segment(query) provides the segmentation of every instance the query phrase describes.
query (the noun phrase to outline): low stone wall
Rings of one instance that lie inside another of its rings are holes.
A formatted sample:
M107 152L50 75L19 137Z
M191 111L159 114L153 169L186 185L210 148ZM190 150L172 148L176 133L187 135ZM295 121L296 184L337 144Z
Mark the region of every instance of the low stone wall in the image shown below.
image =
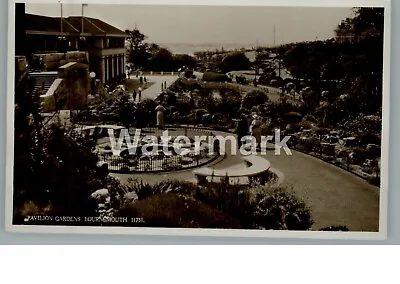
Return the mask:
M55 80L45 95L41 96L43 112L53 112L59 110L76 110L84 108L87 104L90 91L90 85L89 70L86 64L72 62L61 66L58 70L58 79Z
M61 53L36 54L35 53L32 57L33 62L37 62L41 61L43 65L42 68L46 71L54 71L68 63L75 62L79 63L88 64L88 56L87 52L75 51L71 51L73 52Z
M43 95L40 97L41 101L41 106L43 111L46 112L51 112L56 111L56 103L55 99L54 94L56 91L60 86L63 80L64 79L56 79L48 90L45 95Z

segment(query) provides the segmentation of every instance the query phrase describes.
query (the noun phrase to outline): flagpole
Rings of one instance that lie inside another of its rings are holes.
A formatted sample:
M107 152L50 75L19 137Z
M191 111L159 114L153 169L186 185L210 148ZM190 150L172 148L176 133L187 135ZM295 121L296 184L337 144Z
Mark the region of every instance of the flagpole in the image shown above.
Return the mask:
M61 12L60 25L61 33L61 37L63 37L63 6L61 5L63 5L60 1L60 8Z
M84 30L84 22L83 18L84 14L84 5L83 3L81 7L82 11L82 15L81 22L82 27L81 30L83 36Z

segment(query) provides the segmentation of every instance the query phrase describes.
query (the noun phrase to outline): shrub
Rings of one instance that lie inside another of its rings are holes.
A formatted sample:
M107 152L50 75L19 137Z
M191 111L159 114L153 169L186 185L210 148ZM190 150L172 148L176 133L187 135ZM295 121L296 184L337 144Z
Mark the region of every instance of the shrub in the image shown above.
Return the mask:
M203 81L212 82L229 82L232 80L225 74L223 74L209 71L204 73L202 79Z
M177 98L175 94L173 93L168 93L166 97L166 102L168 106L175 106L177 102Z
M300 122L302 119L302 115L300 113L294 112L289 112L284 114L285 120L288 123L300 123Z
M219 210L198 201L187 196L180 195L175 193L169 193L165 194L151 196L147 198L125 206L118 212L118 216L131 217L135 217L140 216L145 220L143 225L151 227L172 227L195 228L227 228L238 229L242 227L239 222L233 218Z
M262 76L260 76L258 82L260 84L264 85L268 85L271 79L268 75L268 77L264 75Z
M232 185L226 182L208 184L206 187L197 190L194 197L198 200L217 208L239 220L244 228L255 229L272 229L307 230L312 226L313 222L310 210L303 201L299 200L293 195L280 188L273 190L267 187L251 188L241 185Z
M194 74L193 70L185 70L184 74L185 78L192 78Z
M317 119L313 116L311 115L307 115L302 118L306 121L314 123L317 123Z
M176 181L165 181L152 185L134 180L130 180L129 184L124 186L124 192L134 192L137 196L139 201L132 204L127 204L119 210L119 216L142 216L146 221L146 226L185 227L232 228L305 230L309 229L313 223L310 210L303 201L299 200L292 194L281 188L272 189L267 186L252 187L245 185L233 185L228 182L210 183L205 186L199 186L188 182Z
M294 230L306 230L310 229L313 223L311 212L304 202L300 200L291 193L287 192L284 188L278 188L274 190L263 188L257 192L253 193L253 201L256 205L256 208L254 218L258 226L267 229L272 229L277 230L281 229Z
M143 181L134 179L129 179L127 184L124 185L124 191L129 192L135 192L140 200L147 198L154 195L162 194L172 192L182 194L186 194L194 190L194 185L188 182L181 181L175 180L162 181L153 185L148 183L143 183Z
M273 183L278 180L278 176L273 172L268 170L268 171L263 173L263 174L259 176L260 180L260 185L265 185L271 183Z
M189 114L191 109L191 106L189 102L185 101L177 101L176 106L176 108L180 115L184 115L185 116Z
M267 93L263 91L259 90L253 90L246 94L242 101L242 107L247 109L251 109L253 106L257 106L263 104L265 104L269 99Z
M375 144L379 145L381 144L381 140L379 136L373 133L369 132L364 132L366 133L360 134L357 138L358 144L363 147L367 146L367 144Z
M120 168L120 172L125 174L130 173L130 171L129 167L125 166L124 166Z
M355 163L360 163L371 157L370 156L369 151L363 148L359 147L354 147L351 149L354 154L353 159Z
M378 187L380 186L380 176L371 176L373 177L368 177L367 180L369 183Z
M300 131L301 126L299 124L295 123L291 123L287 124L287 125L285 129L285 133L284 134L286 135L295 133Z

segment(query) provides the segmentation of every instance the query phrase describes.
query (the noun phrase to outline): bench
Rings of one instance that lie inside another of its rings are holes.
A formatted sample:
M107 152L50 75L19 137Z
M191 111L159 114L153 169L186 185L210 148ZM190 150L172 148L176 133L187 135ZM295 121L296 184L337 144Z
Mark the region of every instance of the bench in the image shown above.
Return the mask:
M236 169L228 170L230 169L224 170L225 169L217 170L205 167L203 168L197 169L193 171L199 185L203 185L207 183L207 177L219 177L222 181L227 178L233 178L248 177L251 183L252 179L261 176L269 170L270 166L270 162L264 158L255 155L246 156L242 157L248 167L244 169Z

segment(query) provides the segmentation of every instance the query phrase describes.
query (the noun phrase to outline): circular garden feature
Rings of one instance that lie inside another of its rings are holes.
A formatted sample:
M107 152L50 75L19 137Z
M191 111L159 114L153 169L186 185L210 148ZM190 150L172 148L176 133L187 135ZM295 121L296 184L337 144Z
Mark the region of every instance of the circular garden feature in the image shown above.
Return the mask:
M106 164L110 172L124 173L128 174L137 172L141 173L164 172L182 170L199 167L203 166L213 161L219 157L219 149L213 138L213 133L209 130L193 128L177 127L165 127L161 128L151 127L147 127L142 129L130 129L130 140L127 144L126 137L121 145L120 151L115 151L111 144L112 140L108 137L103 137L97 141L96 151L99 157L100 163ZM121 137L115 135L114 141L114 145L117 145ZM196 137L203 137L202 141L196 140ZM135 132L140 133L140 137L135 137Z

